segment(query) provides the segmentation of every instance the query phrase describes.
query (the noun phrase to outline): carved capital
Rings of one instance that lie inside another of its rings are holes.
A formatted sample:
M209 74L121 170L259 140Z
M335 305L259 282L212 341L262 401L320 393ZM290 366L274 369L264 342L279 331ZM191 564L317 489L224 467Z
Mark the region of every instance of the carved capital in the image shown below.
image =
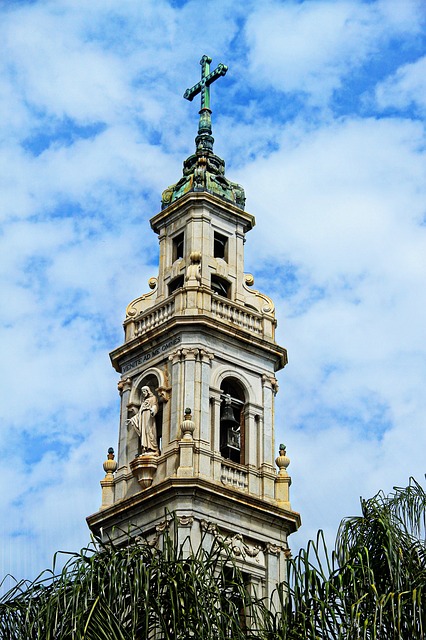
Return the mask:
M152 537L146 539L146 541L150 547L154 547L157 546L159 540L164 531L169 528L169 522L165 520L158 524L155 528L155 532Z
M199 354L199 349L195 348L183 348L182 351L182 355L184 360L193 361L195 361Z
M130 391L130 390L132 386L132 381L130 378L126 378L119 381L117 385L118 390L120 394L120 397L126 391Z
M204 532L209 533L215 535L217 535L218 531L217 526L215 523L209 521L203 520L200 521L201 530Z
M171 355L169 355L168 359L173 363L171 364L175 364L181 360L182 356L182 349L176 349L178 350L174 350Z
M155 528L158 533L162 533L167 529L169 528L169 521L165 520L161 522L155 527Z
M269 375L263 374L262 377L262 382L263 386L271 389L275 396L278 392L279 388L278 382L275 376L273 375Z
M265 545L265 550L269 553L273 555L279 556L279 555L281 552L281 547L278 545L272 544L274 543L267 542Z
M214 358L214 354L205 350L206 349L200 349L199 352L200 360L209 364L211 364L211 363Z
M180 526L187 527L191 527L193 523L194 519L192 516L188 516L182 515L183 516L178 516L178 522Z

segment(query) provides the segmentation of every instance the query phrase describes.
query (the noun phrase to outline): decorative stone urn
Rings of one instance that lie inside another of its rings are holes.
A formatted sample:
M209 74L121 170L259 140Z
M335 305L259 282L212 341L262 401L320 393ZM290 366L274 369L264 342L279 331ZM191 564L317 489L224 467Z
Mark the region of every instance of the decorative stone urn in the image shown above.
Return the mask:
M151 486L155 474L157 470L158 462L158 456L148 454L144 454L137 457L130 462L130 467L141 488L146 489Z
M110 506L114 503L114 474L117 468L117 463L114 458L114 451L111 446L108 450L107 459L103 464L103 468L106 474L104 479L100 482L102 489L102 502L101 509Z
M275 462L279 469L278 475L284 477L288 476L287 469L290 463L290 459L286 455L286 446L283 444L279 444L279 455L276 459Z
M286 455L286 448L284 444L280 444L279 449L279 455L275 461L279 469L279 471L275 479L275 498L277 501L279 506L286 509L292 509L289 500L289 488L291 484L291 478L287 472L287 468L290 464L290 460Z
M195 424L192 420L192 416L190 407L185 409L184 419L181 424L182 439L191 441L193 438L193 434L195 430Z
M114 458L114 450L111 446L108 450L107 460L105 460L103 464L103 468L106 474L105 480L112 480L115 472L117 468L117 462Z
M181 438L179 444L179 465L177 469L177 477L192 477L194 474L194 449L195 443L193 438L193 434L195 430L195 424L192 418L191 409L186 407L185 411L184 418L180 426L181 434Z

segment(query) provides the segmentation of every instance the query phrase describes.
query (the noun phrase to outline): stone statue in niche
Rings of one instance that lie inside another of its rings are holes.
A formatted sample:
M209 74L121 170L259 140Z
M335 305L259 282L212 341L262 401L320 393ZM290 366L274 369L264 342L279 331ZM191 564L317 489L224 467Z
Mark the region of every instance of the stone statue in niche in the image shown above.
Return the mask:
M142 397L141 405L136 415L135 415L127 421L136 431L140 438L142 455L147 454L159 456L160 454L158 447L155 417L159 409L157 400L148 385L141 388Z

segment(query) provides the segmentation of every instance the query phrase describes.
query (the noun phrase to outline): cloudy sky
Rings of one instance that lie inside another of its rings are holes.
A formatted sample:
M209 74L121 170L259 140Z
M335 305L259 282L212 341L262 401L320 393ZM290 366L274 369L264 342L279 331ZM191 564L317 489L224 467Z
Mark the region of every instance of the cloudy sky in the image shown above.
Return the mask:
M303 529L289 541L294 551L322 527L332 541L341 517L359 512L359 498L406 483L410 475L424 479L426 440L426 250L424 118L426 107L425 3L420 0L271 0L188 0L3 0L0 4L0 123L1 135L0 206L1 350L0 423L3 487L0 493L0 572L28 578L50 565L56 549L77 550L90 539L84 518L98 509L106 449L117 444L118 422L117 374L111 369L108 352L123 342L122 324L127 303L148 290L147 279L157 273L157 240L147 221L160 210L161 190L180 178L182 162L194 149L199 105L182 100L184 90L199 80L199 60L204 53L229 66L228 74L212 87L214 150L227 161L227 177L245 185L248 211L258 220L246 243L246 271L254 273L257 287L275 299L279 322L278 341L289 350L289 365L279 375L276 439L287 443L292 479L292 506L302 514Z

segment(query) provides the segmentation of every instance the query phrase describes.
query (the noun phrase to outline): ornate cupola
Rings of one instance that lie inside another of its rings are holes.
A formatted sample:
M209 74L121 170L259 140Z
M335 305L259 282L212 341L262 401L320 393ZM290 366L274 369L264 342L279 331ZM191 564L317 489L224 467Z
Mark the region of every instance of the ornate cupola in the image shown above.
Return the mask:
M179 198L191 191L197 192L202 191L211 193L235 204L240 208L244 210L245 200L244 189L239 185L228 180L225 176L225 162L213 153L214 139L212 135L210 100L210 84L220 77L225 75L228 69L224 64L220 63L216 69L211 72L209 66L212 59L204 55L200 62L202 69L201 81L185 92L184 98L192 101L195 96L201 93L201 106L198 133L195 139L196 152L185 160L183 166L183 177L175 184L166 189L162 195L162 205L163 209Z
M257 587L257 592L269 597L278 581L284 580L288 536L300 526L300 515L290 508L288 464L284 445L274 449L274 399L278 389L275 373L287 364L286 350L275 342L276 319L273 301L253 288L254 276L244 273L244 242L246 233L254 227L255 218L244 210L245 198L243 187L225 178L225 162L213 153L210 101L210 85L228 70L222 63L210 73L210 58L203 55L201 80L183 95L190 100L201 93L201 106L195 153L184 161L182 178L162 193L162 210L150 220L152 229L159 236L159 275L149 280L150 291L128 304L124 323L125 343L111 353L112 364L121 377L118 385L121 398L121 408L117 462L110 451L102 488L102 507L87 519L90 528L100 536L119 538L136 526L155 545L172 512L176 515L180 539L190 539L193 547L217 534L228 540L244 572Z

